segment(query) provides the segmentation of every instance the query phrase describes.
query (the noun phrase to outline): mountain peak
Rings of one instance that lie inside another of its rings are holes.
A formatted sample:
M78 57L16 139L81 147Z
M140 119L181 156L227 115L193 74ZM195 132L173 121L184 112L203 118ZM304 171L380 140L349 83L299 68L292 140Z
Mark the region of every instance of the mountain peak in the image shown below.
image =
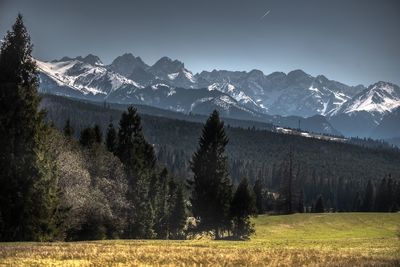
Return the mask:
M82 58L81 59L82 62L92 65L103 65L103 64L99 57L92 54L88 54L86 57Z
M310 75L306 73L302 70L301 69L297 69L292 71L291 71L286 75L289 76L297 77L300 76L310 76Z
M170 58L165 56L161 58L152 66L155 67L167 67L165 68L171 67L177 69L183 69L184 67L184 63L178 60L173 60Z

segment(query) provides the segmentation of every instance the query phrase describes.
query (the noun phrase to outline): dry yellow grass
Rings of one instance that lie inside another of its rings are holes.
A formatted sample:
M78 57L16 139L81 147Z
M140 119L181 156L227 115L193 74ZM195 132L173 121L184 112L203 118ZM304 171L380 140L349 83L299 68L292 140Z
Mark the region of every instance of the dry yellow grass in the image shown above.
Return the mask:
M255 220L257 233L250 241L241 242L202 240L171 241L151 240L121 240L65 243L0 243L0 266L267 266L385 266L400 266L400 242L396 234L396 229L400 223L400 214L337 214L315 215L311 214L267 217L262 215Z

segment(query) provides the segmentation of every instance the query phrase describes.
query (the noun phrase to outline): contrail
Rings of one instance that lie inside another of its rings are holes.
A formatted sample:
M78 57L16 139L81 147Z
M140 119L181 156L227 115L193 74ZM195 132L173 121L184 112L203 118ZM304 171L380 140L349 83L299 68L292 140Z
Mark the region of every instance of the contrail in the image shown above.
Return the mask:
M269 10L259 19L261 20L270 13L270 10Z

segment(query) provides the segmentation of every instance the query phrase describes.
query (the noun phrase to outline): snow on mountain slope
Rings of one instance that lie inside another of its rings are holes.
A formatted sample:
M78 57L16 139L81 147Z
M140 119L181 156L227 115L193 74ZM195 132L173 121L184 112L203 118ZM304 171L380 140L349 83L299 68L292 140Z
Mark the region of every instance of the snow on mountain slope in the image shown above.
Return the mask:
M264 75L260 70L253 70L249 72L225 71L220 71L214 70L211 72L204 71L196 75L199 87L207 85L209 89L214 89L223 91L239 101L238 97L243 96L251 99L258 108L270 114L288 115L312 116L317 114L324 115L328 114L363 89L363 86L351 87L341 83L329 80L324 76L313 77L301 70L296 70L288 73L276 72L269 75Z
M389 83L381 81L372 85L349 101L340 108L333 114L342 113L352 113L362 111L366 111L375 114L379 117L384 114L390 112L396 108L400 106L400 88L396 85Z
M400 96L399 87L393 84L382 82L377 83L367 88L363 86L350 86L329 79L322 75L314 77L301 70L295 70L288 73L276 72L266 75L261 70L243 71L229 71L223 70L203 71L194 75L179 61L164 57L151 66L147 65L141 58L128 53L118 57L109 65L104 65L98 57L91 54L85 57L64 58L50 62L37 61L40 75L40 90L47 93L120 103L139 103L184 112L207 112L214 108L221 110L228 116L238 116L242 118L265 117L270 115L312 117L316 115L326 116L334 128L347 135L367 136L380 122L384 116L400 106ZM321 121L311 123L320 125L318 129L326 132Z
M44 62L36 60L37 65L41 73L49 78L54 80L57 84L70 87L72 89L80 91L84 94L88 94L89 93L95 95L100 94L105 96L111 92L116 90L124 86L129 85L138 88L142 88L142 86L135 82L121 75L106 69L103 65L91 64L81 61L78 59L63 59L65 60L52 62Z
M400 88L396 85L386 82L381 81L370 86L346 102L329 115L329 120L336 129L349 136L356 136L367 137L371 135L374 128L378 126L386 115L392 113L396 108L400 107Z

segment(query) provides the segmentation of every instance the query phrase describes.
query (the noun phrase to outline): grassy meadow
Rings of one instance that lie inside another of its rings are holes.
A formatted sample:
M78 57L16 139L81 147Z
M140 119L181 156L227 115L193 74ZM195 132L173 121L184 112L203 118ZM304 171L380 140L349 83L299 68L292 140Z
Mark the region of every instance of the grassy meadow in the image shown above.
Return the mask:
M214 241L202 236L193 240L177 241L155 240L116 240L62 243L0 243L0 266L157 266L290 266L400 266L400 240L397 235L400 227L400 213L343 213L327 214L300 214L276 216L260 216L254 219L256 233L250 241Z

